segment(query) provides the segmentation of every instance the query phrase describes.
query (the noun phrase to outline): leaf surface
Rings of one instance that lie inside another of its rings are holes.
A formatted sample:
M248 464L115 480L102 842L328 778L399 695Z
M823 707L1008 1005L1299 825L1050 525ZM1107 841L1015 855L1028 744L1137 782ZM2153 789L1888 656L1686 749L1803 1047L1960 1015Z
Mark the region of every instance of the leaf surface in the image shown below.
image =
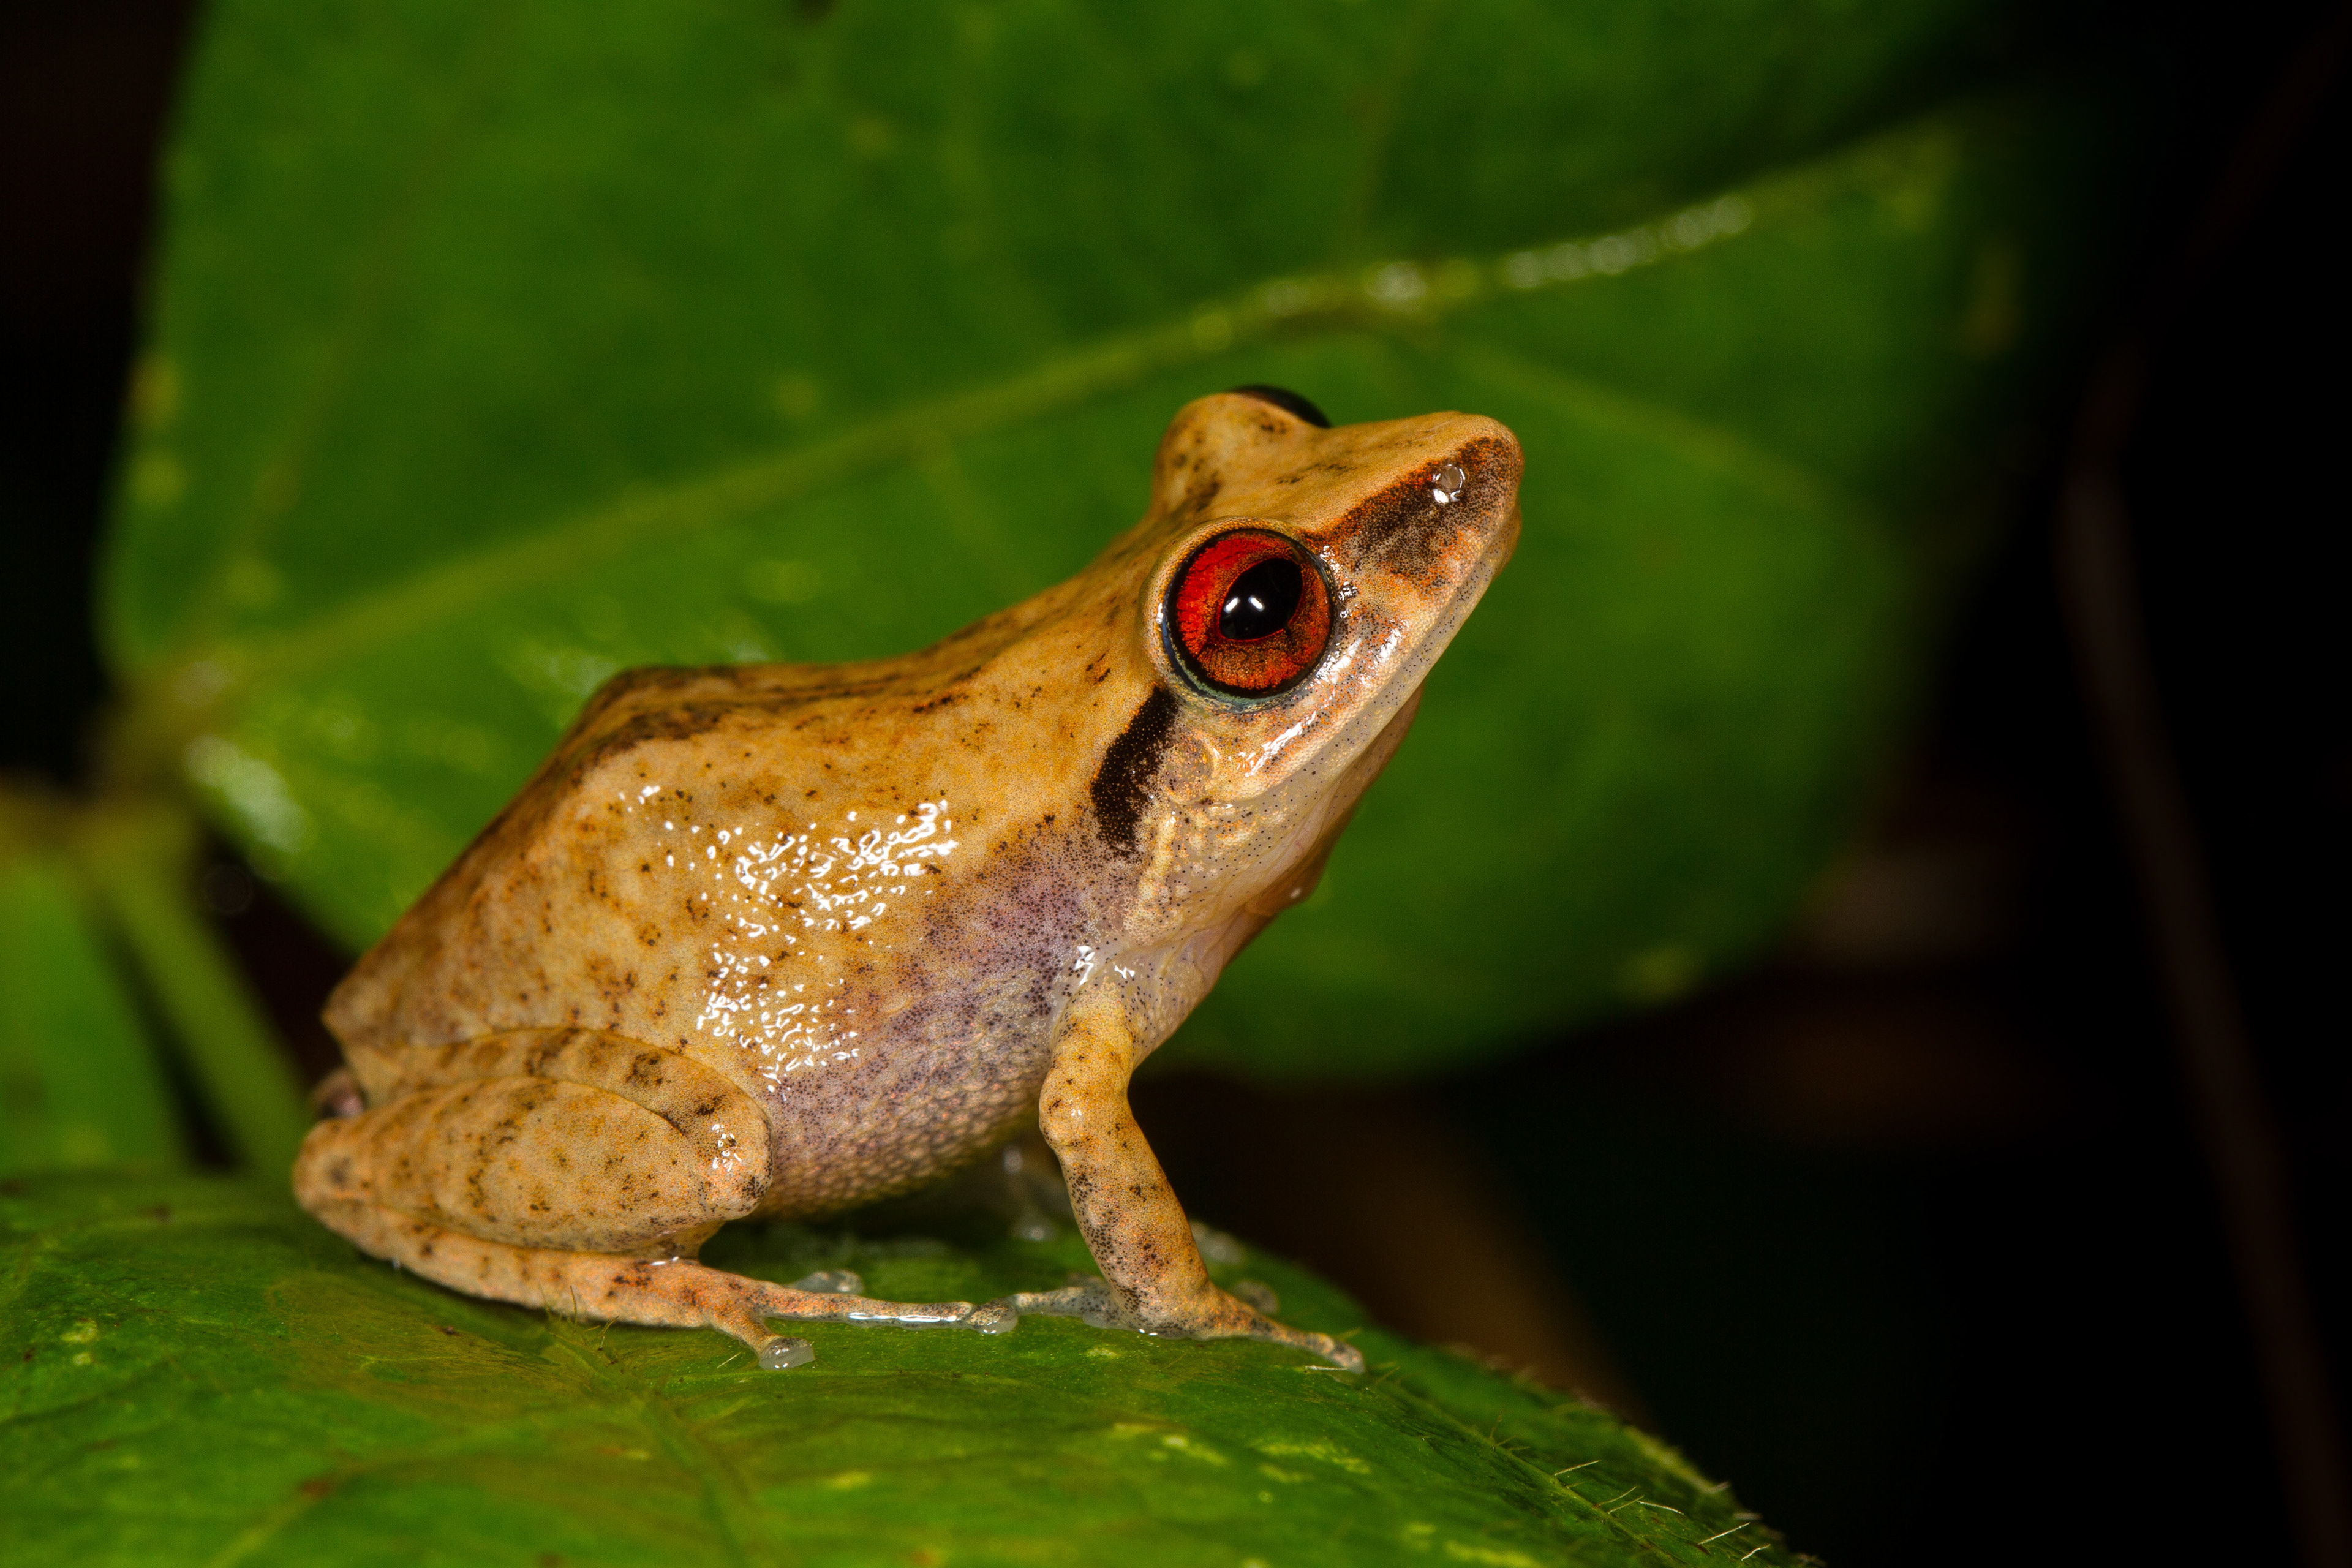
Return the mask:
M1008 1336L808 1324L819 1361L792 1373L762 1372L716 1332L583 1326L460 1297L361 1257L269 1190L214 1178L78 1178L0 1183L0 1500L14 1563L310 1564L1026 1563L1476 1563L1517 1568L1557 1563L1790 1561L1733 1501L1664 1447L1599 1411L1370 1330L1360 1333L1372 1375L1349 1377L1263 1344L1170 1342L1033 1319ZM1085 1255L1076 1242L982 1246L781 1227L723 1232L711 1261L780 1280L817 1267L856 1267L873 1289L919 1300L1055 1286ZM1292 1320L1334 1331L1361 1324L1350 1303L1300 1272L1260 1258L1247 1267L1279 1288Z

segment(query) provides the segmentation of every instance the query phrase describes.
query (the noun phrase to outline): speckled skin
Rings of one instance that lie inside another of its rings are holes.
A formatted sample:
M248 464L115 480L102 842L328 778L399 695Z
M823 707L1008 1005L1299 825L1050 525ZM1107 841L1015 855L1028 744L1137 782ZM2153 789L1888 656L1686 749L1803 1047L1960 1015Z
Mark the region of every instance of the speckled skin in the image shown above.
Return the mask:
M601 1320L716 1326L762 1348L770 1318L869 1318L1010 1328L1015 1311L1059 1312L1160 1334L1274 1339L1359 1366L1352 1348L1275 1323L1208 1281L1181 1210L1126 1106L1128 1074L1182 1020L1239 947L1313 885L1332 839L1408 726L1423 677L1517 542L1519 448L1501 425L1457 414L1324 430L1256 397L1223 394L1181 409L1160 443L1150 511L1079 575L915 654L862 664L631 670L606 683L523 791L337 989L326 1012L367 1109L313 1130L294 1173L303 1205L362 1247L457 1289ZM887 1303L749 1281L692 1262L698 1243L730 1217L820 1215L919 1185L1005 1139L1034 1117L1059 1157L1103 1282L987 1305ZM1171 575L1201 542L1241 522L1289 533L1322 562L1336 595L1328 648L1310 677L1281 695L1243 701L1199 687L1170 656L1160 621ZM1447 500L1434 481L1452 462L1467 481Z

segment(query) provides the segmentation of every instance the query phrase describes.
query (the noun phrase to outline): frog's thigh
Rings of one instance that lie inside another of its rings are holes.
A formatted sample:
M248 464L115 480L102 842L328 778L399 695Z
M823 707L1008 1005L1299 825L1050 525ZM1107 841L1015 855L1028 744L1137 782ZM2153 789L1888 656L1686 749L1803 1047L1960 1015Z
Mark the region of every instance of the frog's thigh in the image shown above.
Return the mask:
M786 1342L766 1331L766 1318L944 1322L1002 1332L1016 1321L1011 1310L957 1302L899 1303L792 1289L711 1269L688 1260L697 1245L723 1221L752 1212L768 1184L767 1127L754 1102L716 1073L678 1054L585 1031L531 1031L416 1055L390 1104L312 1128L295 1167L296 1195L315 1216L362 1248L454 1289L595 1321L720 1328L769 1357Z
M297 1196L312 1213L340 1230L335 1211L352 1205L378 1205L480 1238L534 1247L662 1255L691 1248L722 1222L752 1211L770 1180L766 1123L756 1104L719 1074L679 1054L640 1046L611 1049L612 1037L509 1038L500 1051L471 1047L448 1068L481 1069L481 1076L412 1079L402 1096L355 1117L321 1122L308 1136L294 1175Z

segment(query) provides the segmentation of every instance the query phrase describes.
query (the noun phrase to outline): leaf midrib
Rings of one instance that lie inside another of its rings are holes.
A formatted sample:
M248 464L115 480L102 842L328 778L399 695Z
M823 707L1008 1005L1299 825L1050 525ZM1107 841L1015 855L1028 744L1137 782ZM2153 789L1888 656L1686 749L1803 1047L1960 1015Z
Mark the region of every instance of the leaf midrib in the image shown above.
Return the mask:
M152 663L133 707L163 720L174 677L197 660L218 660L232 679L216 703L269 677L392 642L474 605L625 550L657 529L695 532L744 516L783 499L813 496L920 459L940 444L984 436L1258 342L1325 338L1352 330L1412 335L1501 291L1493 280L1500 257L1477 259L1478 291L1452 301L1432 294L1412 310L1385 309L1368 296L1361 278L1337 274L1273 276L1198 304L1169 319L1050 355L1030 370L938 399L880 414L814 442L769 452L701 477L626 490L617 499L509 541L455 555L292 627L183 644L181 653ZM1835 148L1823 157L1741 190L1756 216L1741 235L1711 240L1704 248L1745 239L1795 218L1879 174L1883 154L1934 136L1948 110ZM1732 431L1637 396L1555 371L1545 379L1567 381L1654 427L1760 461L1776 489L1825 494L1837 488ZM1265 308L1269 289L1286 282L1306 285L1317 302L1278 317ZM1539 294L1617 278L1591 274L1510 293ZM1670 253L1617 276L1689 261L1696 252ZM1680 203L1616 234L1654 226L1689 204ZM1603 237L1580 236L1513 248L1513 253ZM1197 324L1222 315L1224 331L1203 338ZM177 732L201 712L162 726ZM1417 260L1427 279L1440 268Z
M940 444L983 436L1135 384L1151 373L1201 363L1251 342L1327 337L1351 327L1395 333L1402 326L1424 327L1450 310L1437 303L1406 317L1370 304L1349 289L1339 303L1274 319L1256 303L1277 277L1194 307L1160 324L1109 337L1046 359L1032 371L937 400L887 412L817 441L766 453L709 475L657 487L634 487L617 499L515 539L448 556L376 593L348 600L324 615L285 630L192 642L156 667L169 671L231 647L243 653L239 676L245 680L347 653L543 577L551 565L572 566L625 549L657 528L698 530L742 516L787 496L806 497L859 481L892 465L918 463ZM1220 311L1234 325L1214 349L1199 346L1193 324Z

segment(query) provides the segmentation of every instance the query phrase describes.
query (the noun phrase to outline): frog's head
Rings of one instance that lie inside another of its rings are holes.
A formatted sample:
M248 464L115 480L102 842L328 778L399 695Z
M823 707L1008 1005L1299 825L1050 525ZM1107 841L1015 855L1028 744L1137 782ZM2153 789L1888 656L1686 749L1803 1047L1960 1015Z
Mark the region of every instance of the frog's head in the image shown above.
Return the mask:
M1150 688L1104 755L1090 795L1105 847L1141 865L1139 925L1165 935L1243 924L1234 942L1309 889L1332 839L1408 726L1424 678L1516 545L1521 451L1511 431L1492 419L1453 413L1332 428L1304 398L1267 387L1201 398L1178 413L1160 445L1150 512L1108 552L1136 583L1133 674Z

